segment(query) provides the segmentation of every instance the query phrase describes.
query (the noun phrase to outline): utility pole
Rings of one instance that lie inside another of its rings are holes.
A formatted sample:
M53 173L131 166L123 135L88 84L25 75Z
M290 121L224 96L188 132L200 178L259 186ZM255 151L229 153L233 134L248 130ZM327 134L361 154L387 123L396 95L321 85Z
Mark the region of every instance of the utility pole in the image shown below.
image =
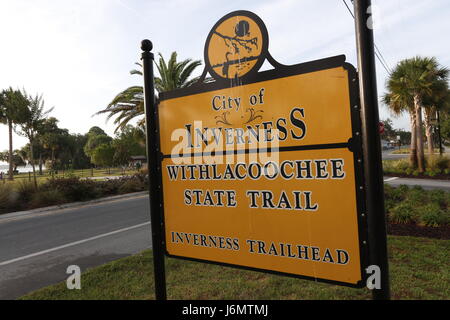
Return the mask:
M369 257L369 264L380 267L380 289L374 288L372 292L374 300L390 300L390 292L387 249L386 220L384 204L384 187L379 126L379 117L375 61L374 42L370 0L354 0L354 7L358 64L358 69L360 92L363 148L365 177L366 177L365 185L367 198L366 203L368 223Z

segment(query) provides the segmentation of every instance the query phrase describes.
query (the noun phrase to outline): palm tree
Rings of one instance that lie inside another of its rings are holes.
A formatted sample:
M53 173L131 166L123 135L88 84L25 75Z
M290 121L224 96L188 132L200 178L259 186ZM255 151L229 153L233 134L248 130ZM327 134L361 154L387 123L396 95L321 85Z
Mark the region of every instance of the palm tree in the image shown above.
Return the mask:
M393 72L387 82L387 88L388 92L383 97L383 102L390 110L395 116L400 116L403 112L409 112L411 132L410 151L410 163L411 167L416 168L417 166L417 150L416 127L416 115L413 106L413 102L407 91L403 87L403 86L397 78L397 74Z
M29 103L27 107L26 117L20 125L19 123L20 131L15 131L20 135L27 137L29 141L30 155L30 161L33 170L34 184L37 188L37 182L36 178L35 165L34 152L33 147L35 143L35 139L38 133L42 127L43 122L47 117L47 115L54 109L52 108L44 112L44 101L41 96L36 95L35 97L29 96L24 91L23 95L28 98Z
M439 67L436 58L422 57L417 56L413 58L400 61L388 79L388 95L396 96L402 96L401 100L410 106L408 110L415 113L415 128L412 128L412 133L415 133L417 142L417 164L419 172L423 173L425 170L425 161L423 145L423 125L422 116L423 102L426 97L433 95L433 84L444 75L446 69Z
M155 89L159 92L169 91L174 89L187 87L198 81L199 77L189 79L194 70L201 65L201 60L186 59L180 62L177 61L177 53L173 52L167 64L160 52L159 54L159 62L156 64L160 77L155 77ZM142 86L132 86L119 93L108 105L106 108L96 113L96 115L106 113L108 113L107 120L117 115L114 122L117 126L115 132L126 127L129 121L144 114L144 98ZM140 68L140 70L134 69L129 72L132 74L143 75L142 71L142 64L136 63ZM143 118L138 123L143 125Z
M26 119L27 111L28 100L22 94L19 90L14 90L10 87L9 89L0 92L0 123L7 124L9 131L9 156L8 160L9 164L9 180L13 180L14 167L13 160L13 139L12 134L14 125L22 122Z
M425 132L427 139L428 153L432 156L434 152L434 144L432 132L433 127L433 123L432 118L436 115L438 111L447 110L450 103L450 99L448 83L448 75L444 74L443 73L443 77L435 80L432 86L432 94L424 96L423 102L424 106L424 118ZM444 73L448 74L448 70Z

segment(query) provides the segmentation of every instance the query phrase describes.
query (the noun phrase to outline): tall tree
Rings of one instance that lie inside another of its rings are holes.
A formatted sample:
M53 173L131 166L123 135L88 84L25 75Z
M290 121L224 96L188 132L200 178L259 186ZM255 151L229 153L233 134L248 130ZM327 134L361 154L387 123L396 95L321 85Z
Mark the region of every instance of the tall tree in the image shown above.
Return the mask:
M64 145L64 139L63 137L69 134L67 129L62 129L57 126L58 121L55 117L50 117L43 120L40 127L38 139L44 150L47 150L48 158L50 159L50 163L46 165L47 169L54 169L56 164L57 151L61 149Z
M105 143L98 146L92 151L91 156L91 161L96 165L101 166L108 167L108 169L113 165L114 159L113 161L114 153L115 151L113 146L109 143Z
M33 148L35 144L35 140L39 130L42 130L43 126L43 122L47 116L53 109L44 110L44 101L41 94L35 96L27 95L25 91L23 94L27 98L29 102L27 106L26 115L22 122L19 125L20 130L16 130L17 134L27 137L29 141L30 154L30 162L32 166L34 182L35 187L37 187L35 164L34 152Z
M173 52L167 64L160 52L159 54L159 62L156 64L160 77L155 77L155 89L159 92L174 90L174 89L187 87L198 81L198 77L190 79L193 72L197 67L201 65L201 60L186 59L182 61L177 61L177 53ZM96 113L95 115L107 113L107 120L115 116L114 124L117 124L116 132L126 126L131 120L144 114L144 99L142 86L132 86L119 93L108 105L106 108ZM142 71L142 64L136 63L140 68L139 70L135 69L130 71L131 74L143 75ZM143 119L139 121L142 123Z
M380 122L382 122L384 126L384 131L381 135L380 133L381 140L382 139L389 141L397 139L396 138L396 132L393 126L393 122L391 119L387 118L386 120L380 120Z
M450 144L450 110L445 113L441 113L440 120L440 132L442 140L443 143L447 145Z
M9 156L8 160L9 164L9 180L13 180L13 175L14 171L13 164L13 128L16 124L21 123L26 119L27 113L27 109L28 101L19 90L14 90L10 87L8 90L3 90L0 94L0 123L6 124L8 125L9 139Z
M84 147L84 153L90 157L92 162L92 152L99 146L103 144L109 144L111 143L113 139L105 133L106 134L88 134L88 138L86 143Z
M415 132L417 143L417 164L419 172L423 173L425 170L425 161L423 145L423 123L422 119L423 103L427 95L433 95L433 83L440 78L446 69L439 66L436 58L422 57L417 56L413 58L400 61L388 79L388 95L398 93L401 95L401 100L411 107L412 105L415 116ZM392 87L397 90L391 92ZM412 99L412 104L410 103Z
M448 84L448 76L443 73L443 77L435 80L432 86L432 94L425 95L423 100L424 108L424 121L426 138L427 138L428 153L432 156L434 152L433 127L437 124L435 120L437 120L437 112L447 112L450 107L450 96ZM446 73L448 74L448 70Z
M114 154L114 164L119 165L125 165L129 163L131 156L145 155L145 134L141 128L128 125L119 133L116 136L112 143L115 151Z
M410 163L411 167L416 168L417 166L417 150L416 127L416 115L414 111L412 99L403 85L399 78L400 78L399 72L394 71L390 76L387 81L386 87L388 91L383 97L383 102L389 109L394 116L399 116L405 112L409 112L411 132L410 147Z

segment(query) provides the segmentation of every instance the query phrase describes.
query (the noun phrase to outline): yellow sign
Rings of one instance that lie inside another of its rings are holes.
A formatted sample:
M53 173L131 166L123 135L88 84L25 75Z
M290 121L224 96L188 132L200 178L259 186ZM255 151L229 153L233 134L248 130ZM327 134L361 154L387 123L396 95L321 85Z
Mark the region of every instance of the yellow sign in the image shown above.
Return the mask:
M351 113L347 70L341 67L329 69L277 79L197 94L161 101L159 111L161 127L162 154L172 154L182 146L184 152L193 152L198 148L212 148L211 143L207 147L201 139L206 138L215 143L218 137L222 137L222 144L216 146L221 152L229 146L242 147L245 133L247 132L246 143L256 141L269 143L278 138L280 147L315 145L347 142L352 136ZM264 130L264 138L258 137L259 130ZM178 141L181 136L185 141L184 146ZM234 144L230 143L233 135Z
M205 50L209 58L209 73L216 73L218 82L161 94L158 108L160 144L163 159L161 164L164 211L165 244L168 255L274 272L361 287L364 278L362 271L364 254L361 226L362 181L360 151L358 110L354 108L357 99L355 77L355 70L340 57L257 73L251 59L242 64L228 64L228 71L216 66L236 59L235 53L249 58L249 51L240 49L227 55L228 50L237 50L233 43L227 45L224 36L256 43L266 42L262 23L244 11L220 20L210 33ZM247 73L253 74L245 84L235 86L222 82L223 78L246 77ZM262 56L268 54L256 47L251 55Z

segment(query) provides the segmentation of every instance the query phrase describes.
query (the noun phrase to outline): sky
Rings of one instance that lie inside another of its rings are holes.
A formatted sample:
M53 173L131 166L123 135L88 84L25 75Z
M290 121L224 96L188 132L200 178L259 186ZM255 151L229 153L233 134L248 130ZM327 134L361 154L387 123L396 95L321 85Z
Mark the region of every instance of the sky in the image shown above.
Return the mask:
M172 51L177 51L179 59L203 59L204 43L211 28L221 17L234 10L248 10L254 12L265 22L269 35L269 51L278 62L290 65L337 55L345 54L349 63L357 67L354 22L342 0L215 0L6 0L0 0L0 90L10 87L24 89L32 95L43 94L46 108L55 107L50 115L59 119L59 127L68 129L72 133L84 134L93 126L99 126L112 136L115 128L112 120L106 122L106 115L92 116L98 111L105 108L119 92L132 85L142 85L142 77L128 73L140 59L140 43L142 39L150 39L154 46L153 52L169 57ZM398 61L418 55L425 56L435 56L442 65L450 67L450 43L447 38L450 33L450 0L372 0L373 10L375 41L389 67L394 68ZM408 129L409 125L407 115L395 119L380 102L380 118L385 119L389 117L394 120L394 127ZM385 92L385 84L388 73L377 60L377 80L379 97ZM8 131L6 125L0 125L0 151L8 149ZM20 148L28 142L25 138L14 135L14 149ZM198 75L203 71L202 67L197 69ZM266 63L261 70L271 67Z

